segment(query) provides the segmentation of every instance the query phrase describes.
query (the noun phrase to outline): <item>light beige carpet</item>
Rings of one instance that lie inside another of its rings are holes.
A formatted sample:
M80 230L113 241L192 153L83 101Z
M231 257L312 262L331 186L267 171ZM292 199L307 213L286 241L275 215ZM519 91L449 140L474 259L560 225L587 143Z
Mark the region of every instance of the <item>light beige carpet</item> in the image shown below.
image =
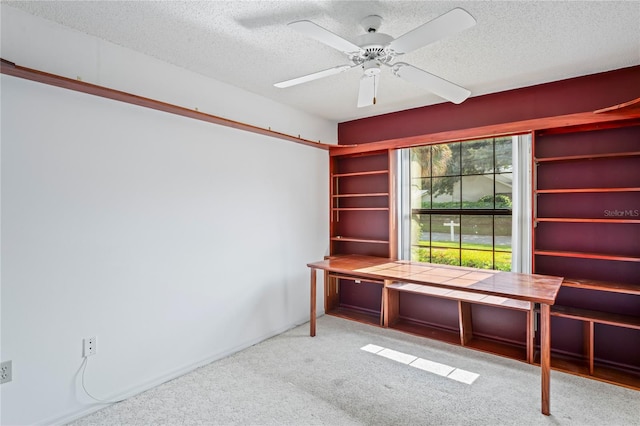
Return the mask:
M186 375L76 421L75 425L433 425L640 425L640 392L554 371L551 375L551 417L540 414L540 371L536 366L435 341L328 316L319 317L317 337L310 338L307 323L231 356L198 369Z

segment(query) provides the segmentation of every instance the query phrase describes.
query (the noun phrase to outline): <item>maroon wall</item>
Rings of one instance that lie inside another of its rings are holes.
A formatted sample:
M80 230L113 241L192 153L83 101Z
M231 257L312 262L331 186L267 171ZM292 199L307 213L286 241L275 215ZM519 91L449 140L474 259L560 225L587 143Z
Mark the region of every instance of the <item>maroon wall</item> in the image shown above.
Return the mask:
M640 65L617 70L502 92L470 98L461 104L444 103L341 123L337 126L339 144L355 144L456 130L581 112L588 112L626 102L640 97Z

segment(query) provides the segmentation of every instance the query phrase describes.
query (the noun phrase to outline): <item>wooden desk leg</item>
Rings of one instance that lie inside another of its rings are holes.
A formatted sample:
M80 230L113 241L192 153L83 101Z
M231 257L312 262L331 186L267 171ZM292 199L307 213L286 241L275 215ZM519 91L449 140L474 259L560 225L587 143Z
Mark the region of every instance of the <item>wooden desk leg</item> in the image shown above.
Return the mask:
M589 323L585 323L585 327L588 328L588 335L585 337L587 341L587 351L589 363L589 372L592 376L594 373L594 322L592 321L587 322Z
M316 286L316 269L312 268L311 267L310 286L310 336L312 337L316 335L316 299L317 295Z
M550 368L551 364L550 347L550 305L541 303L540 308L541 332L540 336L541 360L541 375L542 413L545 415L550 415Z
M389 327L389 291L387 286L393 282L390 280L384 280L382 292L381 313L382 313L381 318L381 326L385 327Z
M531 303L531 309L527 313L526 347L527 355L527 362L533 365L534 361L535 331L534 321L535 313L534 307L535 303Z
M473 338L472 325L472 319L471 304L463 301L458 301L459 324L460 334L460 342L463 347Z

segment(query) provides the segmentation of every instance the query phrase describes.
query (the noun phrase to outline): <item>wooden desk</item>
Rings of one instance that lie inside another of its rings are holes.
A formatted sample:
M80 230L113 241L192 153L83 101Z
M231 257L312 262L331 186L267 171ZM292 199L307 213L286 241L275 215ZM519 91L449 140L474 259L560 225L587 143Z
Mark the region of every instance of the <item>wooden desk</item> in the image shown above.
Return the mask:
M385 311L388 304L388 291L387 286L396 281L453 289L526 301L540 304L541 395L541 412L546 415L550 415L550 306L554 304L563 280L561 277L483 270L445 265L424 263L358 255L331 256L325 260L307 264L311 269L310 287L311 292L310 311L310 336L316 336L316 270L322 270L361 279L384 280L382 305ZM438 275L438 270L454 275L450 279L442 280L443 274Z

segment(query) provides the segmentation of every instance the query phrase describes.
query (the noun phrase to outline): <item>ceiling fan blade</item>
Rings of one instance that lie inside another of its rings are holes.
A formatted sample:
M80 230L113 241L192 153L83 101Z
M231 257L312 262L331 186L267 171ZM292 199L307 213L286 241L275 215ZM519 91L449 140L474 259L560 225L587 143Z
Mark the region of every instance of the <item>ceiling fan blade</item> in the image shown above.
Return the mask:
M372 105L376 103L376 97L378 85L378 75L368 76L369 75L364 75L360 78L360 82L357 107L359 108L368 106Z
M353 67L352 65L342 65L324 70L292 79L280 82L274 84L275 87L281 88L285 88L300 84L333 75L338 74L347 70Z
M290 22L288 25L297 31L306 36L347 54L359 52L361 48L353 43L308 20Z
M443 98L456 104L460 104L470 96L471 92L467 89L450 82L442 78L429 73L425 71L405 63L398 63L393 66L393 74L408 81L424 88Z
M461 8L456 8L408 32L394 40L389 44L389 48L399 54L404 54L446 37L457 33L474 26L476 22L475 18Z

